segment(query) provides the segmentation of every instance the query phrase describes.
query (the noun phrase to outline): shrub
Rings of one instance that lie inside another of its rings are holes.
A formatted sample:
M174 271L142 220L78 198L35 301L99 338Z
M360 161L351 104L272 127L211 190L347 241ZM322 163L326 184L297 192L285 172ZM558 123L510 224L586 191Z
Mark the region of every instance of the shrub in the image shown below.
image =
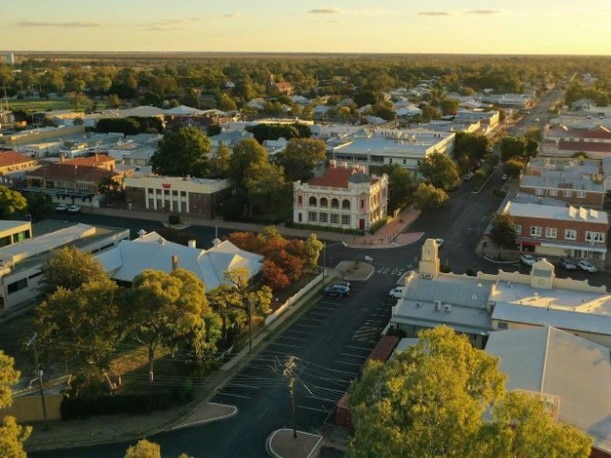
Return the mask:
M492 195L501 198L505 198L505 197L507 193L501 189L498 188L494 188L492 191Z
M376 232L387 223L389 218L387 217L385 217L373 224L371 226L369 230L370 233L373 234Z
M169 217L168 222L169 220L169 224L173 225L176 224L180 224L180 215L176 214L170 214Z

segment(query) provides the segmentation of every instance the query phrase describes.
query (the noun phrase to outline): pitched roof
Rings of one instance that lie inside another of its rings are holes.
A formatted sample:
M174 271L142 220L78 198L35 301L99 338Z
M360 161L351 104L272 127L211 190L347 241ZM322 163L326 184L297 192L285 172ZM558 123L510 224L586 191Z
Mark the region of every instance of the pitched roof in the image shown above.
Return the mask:
M143 271L147 269L159 270L168 273L172 271L172 256L176 255L178 259L178 266L190 271L199 277L206 286L206 291L210 291L225 283L224 276L225 271L239 267L247 267L251 278L261 270L262 256L239 249L229 241L225 241L208 250L189 247L168 241L154 231L132 241L124 240L116 247L98 255L98 259L102 262L106 271L110 273L113 279L121 281L130 282Z
M61 164L68 165L88 166L95 167L100 167L100 166L110 162L114 163L116 161L115 158L109 156L104 154L97 154L93 156L82 157L71 159L67 159L61 162Z
M5 151L0 153L0 167L5 167L25 163L32 162L36 162L36 160L30 157L23 154L12 151Z
M611 379L610 375L611 365L609 349L603 346L554 328L542 327L531 329L520 329L491 333L486 347L486 351L500 358L500 370L508 375L507 389L520 389L543 394L559 401L556 405L559 420L578 427L593 437L595 448L611 453Z
M73 165L60 163L58 164L52 164L26 173L26 176L31 177L41 177L49 179L68 181L98 182L102 179L108 176L114 176L118 174L98 167Z
M349 180L352 175L362 174L360 168L348 167L328 167L323 176L310 179L307 183L312 186L319 186L341 188L349 188Z

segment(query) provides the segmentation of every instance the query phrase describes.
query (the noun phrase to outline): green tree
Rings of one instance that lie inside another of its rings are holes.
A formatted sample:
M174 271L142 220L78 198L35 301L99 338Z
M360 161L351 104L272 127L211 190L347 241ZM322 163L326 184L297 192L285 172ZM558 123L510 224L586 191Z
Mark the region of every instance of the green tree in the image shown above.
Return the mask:
M112 108L116 109L121 107L121 100L117 94L110 94L108 97L108 105Z
M397 164L390 165L387 165L382 168L382 173L386 173L389 178L389 187L388 212L392 213L407 206L411 194L413 190L413 185L411 176L409 171Z
M23 448L23 443L28 438L31 433L32 427L18 425L14 417L10 416L4 416L0 425L0 455L4 457L17 458L24 458L28 456ZM12 402L12 393L11 386L19 382L20 372L14 369L14 359L0 350L0 410L11 406Z
M237 144L233 149L229 162L228 175L238 192L245 192L247 189L246 183L251 175L251 170L255 167L268 163L268 155L266 150L254 139L246 139Z
M128 448L123 458L161 458L161 450L159 445L153 442L151 442L145 439L142 439L135 445Z
M80 371L93 372L105 370L120 340L121 329L116 298L118 288L114 282L102 279L98 281L91 281L73 290L68 290L61 287L53 293L36 309L35 328L45 355L51 360L61 362Z
M517 137L507 136L502 139L500 145L501 157L502 161L506 161L514 157L519 156L524 156L526 149L526 140L522 137Z
M462 132L456 132L454 153L456 160L460 163L465 165L465 169L472 169L476 160L481 160L487 152L489 145L489 140L485 135Z
M440 153L434 153L427 156L421 163L419 167L419 171L434 187L443 189L445 191L455 188L460 185L461 181L457 166L451 158L444 154Z
M422 210L441 207L448 199L448 195L443 189L437 188L430 184L420 183L413 196L413 200L416 207Z
M47 214L52 210L53 204L52 199L50 195L43 192L31 192L24 195L27 201L27 209L29 212L33 222L39 221L45 218Z
M271 289L265 285L257 290L252 290L249 279L250 274L247 268L239 267L226 271L224 274L225 281L232 285L235 289L235 294L237 294L237 299L231 304L245 312L248 329L249 345L249 352L252 352L252 328L254 316L265 316L271 312L270 308L273 297Z
M249 205L249 216L258 215L263 215L274 221L283 220L287 209L286 197L288 188L285 183L283 170L284 169L280 166L267 162L255 165L250 170L245 184L247 189L247 197Z
M519 176L522 171L524 167L525 163L517 158L509 160L503 164L503 170L507 175L511 177L515 177Z
M544 411L541 401L534 397L505 392L505 375L499 372L497 358L471 346L466 336L457 334L446 325L420 332L418 342L387 363L375 362L368 364L362 377L351 389L351 404L355 431L348 452L348 457L448 457L475 458L491 456L506 458L526 456L568 456L576 458L587 458L591 441L586 435L572 427L555 424L549 413Z
M151 164L155 173L171 176L185 176L189 175L197 177L207 177L209 170L209 166L208 155L211 149L210 141L198 128L190 127L184 127L174 131L167 132L159 143L158 147L151 159Z
M507 213L496 213L493 217L491 222L492 226L491 233L491 237L496 244L502 247L509 248L515 248L516 244L516 238L515 223L511 215Z
M127 327L127 334L137 342L145 346L148 351L149 380L154 381L154 361L156 352L161 345L171 346L176 344L178 340L203 327L208 308L204 285L193 273L179 268L168 274L164 272L151 270L145 270L133 280L131 293L126 295L126 301L123 308L125 313L124 319Z
M211 177L216 178L226 178L229 168L231 154L231 150L225 145L220 145L217 150L215 154L209 159L210 173Z
M17 191L12 190L5 186L0 185L0 219L10 219L14 215L23 211L27 208L27 201L25 197Z
M306 181L312 178L314 168L324 162L326 155L326 145L322 140L306 138L294 138L288 142L285 150L277 155L276 162L284 168L285 179L289 182L300 181Z
M68 94L70 102L73 107L75 111L86 110L90 109L92 103L90 99L82 92L72 92Z
M42 266L43 279L41 281L41 291L46 297L53 293L60 288L72 291L77 289L83 285L90 282L100 281L108 278L106 274L103 266L91 253L87 253L73 246L61 247L53 253Z
M316 233L311 233L305 241L305 247L307 255L307 259L306 264L309 268L316 268L320 254L324 247L324 244L317 237Z

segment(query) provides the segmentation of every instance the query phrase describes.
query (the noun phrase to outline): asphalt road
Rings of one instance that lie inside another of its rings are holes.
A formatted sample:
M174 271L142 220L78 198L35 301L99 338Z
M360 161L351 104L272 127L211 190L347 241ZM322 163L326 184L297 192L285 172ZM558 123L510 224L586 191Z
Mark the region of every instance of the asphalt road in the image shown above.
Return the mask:
M362 365L379 339L380 333L389 320L392 302L386 296L399 277L395 270L376 274L367 283L353 283L351 296L347 298L333 298L321 297L257 355L213 397L212 401L236 405L240 411L235 417L218 423L160 434L149 438L161 445L164 456L176 456L183 452L196 457L267 457L264 445L266 437L274 430L283 427L292 427L288 381L282 374L284 366L290 355L296 356L296 384L297 426L300 430L318 432L349 385L358 375ZM122 457L130 442L77 449L35 453L31 457Z

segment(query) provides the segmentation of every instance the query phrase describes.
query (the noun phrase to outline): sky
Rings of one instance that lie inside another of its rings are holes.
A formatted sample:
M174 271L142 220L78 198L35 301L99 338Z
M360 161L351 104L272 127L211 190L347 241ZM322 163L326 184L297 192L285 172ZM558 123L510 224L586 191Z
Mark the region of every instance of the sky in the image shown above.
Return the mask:
M611 0L428 0L331 0L327 1L295 0L0 0L0 48L7 51L119 51L256 52L383 53L556 54L611 55Z

